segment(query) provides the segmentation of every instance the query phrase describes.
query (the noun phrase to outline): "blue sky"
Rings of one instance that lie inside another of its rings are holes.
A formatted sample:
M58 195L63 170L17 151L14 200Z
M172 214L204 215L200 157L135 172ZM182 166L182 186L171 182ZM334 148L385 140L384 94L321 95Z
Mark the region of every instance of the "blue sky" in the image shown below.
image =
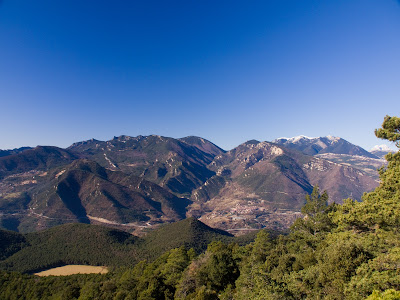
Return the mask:
M1 0L0 8L0 150L23 146L50 145L66 147L75 142L92 138L107 140L123 134L132 136L154 134L175 137L197 135L208 139L225 149L230 149L250 139L270 141L281 136L338 136L368 149L384 142L375 138L373 131L380 126L386 114L400 116L400 3L394 0L349 0L177 1L73 0L65 1L43 0Z

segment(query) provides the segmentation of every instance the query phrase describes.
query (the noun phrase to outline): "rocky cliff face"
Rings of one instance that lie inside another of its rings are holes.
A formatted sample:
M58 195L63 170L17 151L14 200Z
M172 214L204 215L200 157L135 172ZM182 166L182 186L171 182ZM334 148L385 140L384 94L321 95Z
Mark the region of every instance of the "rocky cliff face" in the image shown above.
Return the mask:
M199 217L207 224L229 230L236 230L249 227L257 228L266 227L282 229L286 227L299 215L299 211L305 200L305 195L312 191L313 186L318 185L321 190L327 190L331 201L339 202L348 197L359 200L365 191L370 191L378 185L377 181L367 174L354 168L311 156L267 142L249 141L226 153L216 156L208 167L217 173L191 194L194 202L190 207L189 214Z

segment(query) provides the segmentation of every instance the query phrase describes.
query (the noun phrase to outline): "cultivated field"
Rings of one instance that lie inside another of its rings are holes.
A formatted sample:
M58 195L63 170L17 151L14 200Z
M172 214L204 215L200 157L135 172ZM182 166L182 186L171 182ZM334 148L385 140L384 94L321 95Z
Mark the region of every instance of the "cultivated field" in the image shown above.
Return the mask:
M67 265L60 267L54 268L44 271L37 273L35 273L35 275L42 276L64 276L76 274L84 274L97 273L104 274L108 272L108 271L107 267L101 266L76 265Z

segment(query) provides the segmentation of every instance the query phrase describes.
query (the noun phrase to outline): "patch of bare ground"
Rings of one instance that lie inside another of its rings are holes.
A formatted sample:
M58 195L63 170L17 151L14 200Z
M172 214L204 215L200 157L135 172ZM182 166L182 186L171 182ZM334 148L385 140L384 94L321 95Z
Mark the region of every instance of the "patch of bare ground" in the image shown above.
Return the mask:
M65 265L67 266L58 267L47 270L41 272L35 273L35 275L40 276L66 276L76 274L104 274L108 272L108 271L107 267L103 266L98 266L78 265Z
M301 217L301 213L293 209L289 209L284 207L279 207L279 203L275 203L267 200L258 195L247 190L235 182L230 182L225 185L219 195L206 202L194 202L191 206L187 216L193 215L208 226L225 230L237 236L256 230L264 228L275 230L286 230L297 218ZM283 192L274 192L277 193L285 193Z

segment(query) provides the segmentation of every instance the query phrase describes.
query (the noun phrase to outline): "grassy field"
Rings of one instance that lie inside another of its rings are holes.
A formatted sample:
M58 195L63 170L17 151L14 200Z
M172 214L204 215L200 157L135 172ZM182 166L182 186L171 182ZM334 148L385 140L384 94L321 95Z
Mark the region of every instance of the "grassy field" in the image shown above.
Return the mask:
M84 274L97 273L104 274L108 272L108 271L107 267L101 266L76 265L67 265L60 267L54 268L44 271L37 273L35 273L35 275L42 276L64 276L76 274Z

